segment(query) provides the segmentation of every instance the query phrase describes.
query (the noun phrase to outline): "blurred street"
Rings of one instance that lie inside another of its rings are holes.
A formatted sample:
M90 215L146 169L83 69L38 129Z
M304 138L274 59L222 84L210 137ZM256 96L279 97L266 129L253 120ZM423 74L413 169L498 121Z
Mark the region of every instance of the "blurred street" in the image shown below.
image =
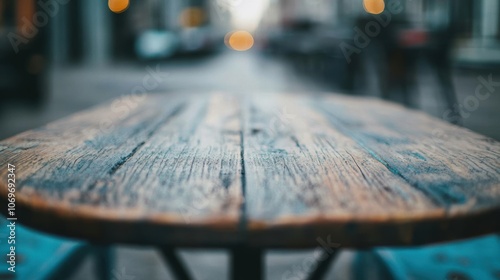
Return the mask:
M82 66L56 67L49 72L49 95L44 103L38 108L18 103L1 103L0 122L0 139L5 138L104 102L132 93L134 87L142 84L142 80L149 73L147 69L159 69L164 80L150 93L159 93L166 94L174 92L194 93L198 92L223 91L239 94L260 94L268 92L304 92L308 93L327 92L343 93L324 81L320 81L291 68L286 61L254 52L239 52L225 51L210 56L178 58L166 61L139 64L135 63L123 63L97 68L90 68ZM476 87L480 84L479 76L487 80L491 73L493 82L500 81L500 73L489 70L476 71L454 70L453 80L457 93L457 100L464 113L464 126L472 130L496 139L500 139L500 87L494 88L490 96L485 100L469 106L464 106L469 96L474 96ZM446 107L438 91L435 78L423 66L420 70L415 103L417 107L439 118L443 118ZM379 96L380 92L375 85L363 85L363 96Z

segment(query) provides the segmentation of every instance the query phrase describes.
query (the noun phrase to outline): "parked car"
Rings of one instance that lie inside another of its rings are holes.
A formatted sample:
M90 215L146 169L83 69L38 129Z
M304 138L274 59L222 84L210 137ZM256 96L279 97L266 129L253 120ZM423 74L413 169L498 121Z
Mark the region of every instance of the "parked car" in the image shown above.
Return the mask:
M136 50L137 56L141 59L155 59L168 58L174 56L179 50L180 45L180 41L179 36L175 33L171 31L161 30L148 30L139 35L136 42Z

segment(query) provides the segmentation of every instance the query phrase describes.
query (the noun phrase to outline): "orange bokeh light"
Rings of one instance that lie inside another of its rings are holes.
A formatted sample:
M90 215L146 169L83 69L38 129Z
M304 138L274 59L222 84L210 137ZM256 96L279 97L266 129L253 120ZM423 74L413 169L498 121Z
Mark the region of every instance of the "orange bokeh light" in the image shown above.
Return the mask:
M363 5L366 12L372 14L379 14L383 12L385 8L385 4L384 0L363 0Z
M179 18L180 24L184 27L195 27L200 26L204 23L205 19L205 15L204 11L200 8L196 7L190 7L185 9L180 13Z
M115 13L121 13L125 11L128 8L129 4L129 0L108 0L108 6L111 11Z
M238 51L246 51L252 48L254 44L254 39L252 35L248 32L246 31L237 31L226 34L225 39L226 46L227 46L232 49Z

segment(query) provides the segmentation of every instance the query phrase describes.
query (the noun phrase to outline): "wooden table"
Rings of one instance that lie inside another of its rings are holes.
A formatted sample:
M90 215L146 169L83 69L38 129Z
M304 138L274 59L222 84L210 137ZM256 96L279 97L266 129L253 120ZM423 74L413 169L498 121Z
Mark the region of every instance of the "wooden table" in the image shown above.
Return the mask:
M325 259L332 258L335 247L354 248L427 244L471 237L500 231L500 143L462 128L453 126L419 112L374 99L348 97L337 95L285 95L277 94L244 96L216 93L193 95L158 95L126 97L0 142L0 196L4 204L0 209L7 215L7 164L15 165L16 176L16 216L19 222L42 231L102 243L127 243L159 246L170 261L178 261L171 249L182 247L223 247L233 251L232 279L258 279L262 271L261 250L269 248L299 248L324 247Z

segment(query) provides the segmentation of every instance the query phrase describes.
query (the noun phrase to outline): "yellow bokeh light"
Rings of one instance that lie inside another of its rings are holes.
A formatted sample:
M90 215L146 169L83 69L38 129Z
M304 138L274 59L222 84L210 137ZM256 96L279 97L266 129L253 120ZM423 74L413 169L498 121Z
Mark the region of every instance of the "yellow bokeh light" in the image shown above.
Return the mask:
M108 0L108 6L111 11L115 13L121 13L125 11L128 8L129 4L129 0Z
M385 8L385 4L384 0L363 0L363 5L366 12L372 14L379 14L383 12Z
M239 51L246 51L252 48L254 44L254 39L252 35L248 32L246 31L237 31L229 33L225 36L225 42L228 47L234 50Z

